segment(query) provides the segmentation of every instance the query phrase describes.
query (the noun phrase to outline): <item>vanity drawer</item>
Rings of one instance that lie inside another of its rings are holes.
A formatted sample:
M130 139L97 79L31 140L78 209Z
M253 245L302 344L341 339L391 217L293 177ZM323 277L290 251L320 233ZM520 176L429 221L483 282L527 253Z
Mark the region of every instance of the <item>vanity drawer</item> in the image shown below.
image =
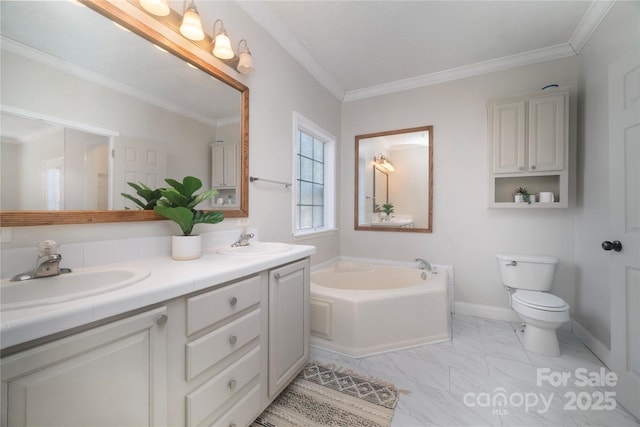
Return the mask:
M246 394L230 409L212 424L211 427L234 427L249 426L256 417L260 415L260 385L257 385Z
M215 412L220 406L248 384L260 373L260 347L257 347L232 364L223 371L187 395L186 399L187 411L187 425L192 426L198 425L211 414Z
M260 310L259 308L187 344L186 345L186 377L187 381L192 379L204 371L260 335Z
M204 328L214 324L253 305L258 304L260 299L260 276L255 276L227 286L196 296L187 299L187 334L188 336Z

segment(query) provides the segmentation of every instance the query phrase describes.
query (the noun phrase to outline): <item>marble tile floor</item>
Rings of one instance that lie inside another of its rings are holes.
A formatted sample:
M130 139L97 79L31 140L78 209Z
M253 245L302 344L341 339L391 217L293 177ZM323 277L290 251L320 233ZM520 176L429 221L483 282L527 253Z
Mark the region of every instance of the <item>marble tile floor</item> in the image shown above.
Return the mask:
M401 395L392 422L392 427L459 426L496 426L500 427L521 426L640 426L640 422L622 407L614 403L613 388L586 383L585 378L600 377L604 366L566 327L558 331L562 353L560 357L544 357L524 350L521 344L520 324L467 316L454 315L452 323L453 339L448 342L423 346L357 359L313 347L310 359L340 367L367 376L384 379L411 393ZM569 375L564 384L560 377Z

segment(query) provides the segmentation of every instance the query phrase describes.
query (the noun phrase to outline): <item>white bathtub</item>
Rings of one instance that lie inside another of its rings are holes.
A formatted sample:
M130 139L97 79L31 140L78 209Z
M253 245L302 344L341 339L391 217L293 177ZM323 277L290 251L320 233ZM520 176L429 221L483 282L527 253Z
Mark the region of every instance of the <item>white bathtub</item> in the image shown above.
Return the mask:
M356 357L361 357L450 339L450 310L447 272L429 273L417 268L356 262L337 261L334 265L311 272L311 345Z

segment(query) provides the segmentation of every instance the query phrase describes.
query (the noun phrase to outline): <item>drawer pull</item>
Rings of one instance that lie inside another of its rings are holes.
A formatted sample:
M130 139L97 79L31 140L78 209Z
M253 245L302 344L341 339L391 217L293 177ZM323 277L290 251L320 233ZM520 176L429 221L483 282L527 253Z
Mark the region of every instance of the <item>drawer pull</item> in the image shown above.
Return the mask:
M237 381L235 380L230 380L228 384L230 390L234 390L235 389L237 385Z
M231 345L235 345L237 341L237 336L233 335L229 338L229 342Z
M231 298L229 302L232 307L233 307L237 304L238 300L235 296Z
M231 427L236 427L238 426L234 423L232 423L228 426Z
M281 274L279 272L275 272L277 273L274 273L274 277L275 279L279 279L281 278Z
M163 314L157 318L156 323L158 326L162 326L166 324L168 320L168 316Z

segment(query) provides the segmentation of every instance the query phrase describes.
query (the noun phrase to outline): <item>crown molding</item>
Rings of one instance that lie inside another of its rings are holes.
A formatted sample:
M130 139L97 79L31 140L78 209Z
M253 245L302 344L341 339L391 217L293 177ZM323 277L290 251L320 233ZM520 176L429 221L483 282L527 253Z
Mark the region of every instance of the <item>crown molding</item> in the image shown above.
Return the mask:
M601 0L599 1L593 1L587 11L578 25L568 43L572 47L576 54L579 53L605 17L615 2L615 0Z
M332 76L322 67L294 36L289 30L262 1L256 1L238 0L238 5L253 19L262 27L297 61L327 90L341 102L345 94L344 90Z
M346 92L343 102L348 102L432 85L508 69L575 55L575 53L569 43L558 45L504 57L433 73L361 89Z
M285 26L262 1L239 0L237 4L260 25L316 79L341 102L348 102L367 98L436 84L479 75L570 56L578 54L614 4L616 0L595 0L591 4L568 42L548 47L442 71L346 92L342 89L335 79L326 72Z
M108 78L100 74L68 62L8 38L0 36L0 45L1 49L18 55L79 78L135 98L155 106L184 116L216 128L217 121L191 110L185 109L132 87Z

